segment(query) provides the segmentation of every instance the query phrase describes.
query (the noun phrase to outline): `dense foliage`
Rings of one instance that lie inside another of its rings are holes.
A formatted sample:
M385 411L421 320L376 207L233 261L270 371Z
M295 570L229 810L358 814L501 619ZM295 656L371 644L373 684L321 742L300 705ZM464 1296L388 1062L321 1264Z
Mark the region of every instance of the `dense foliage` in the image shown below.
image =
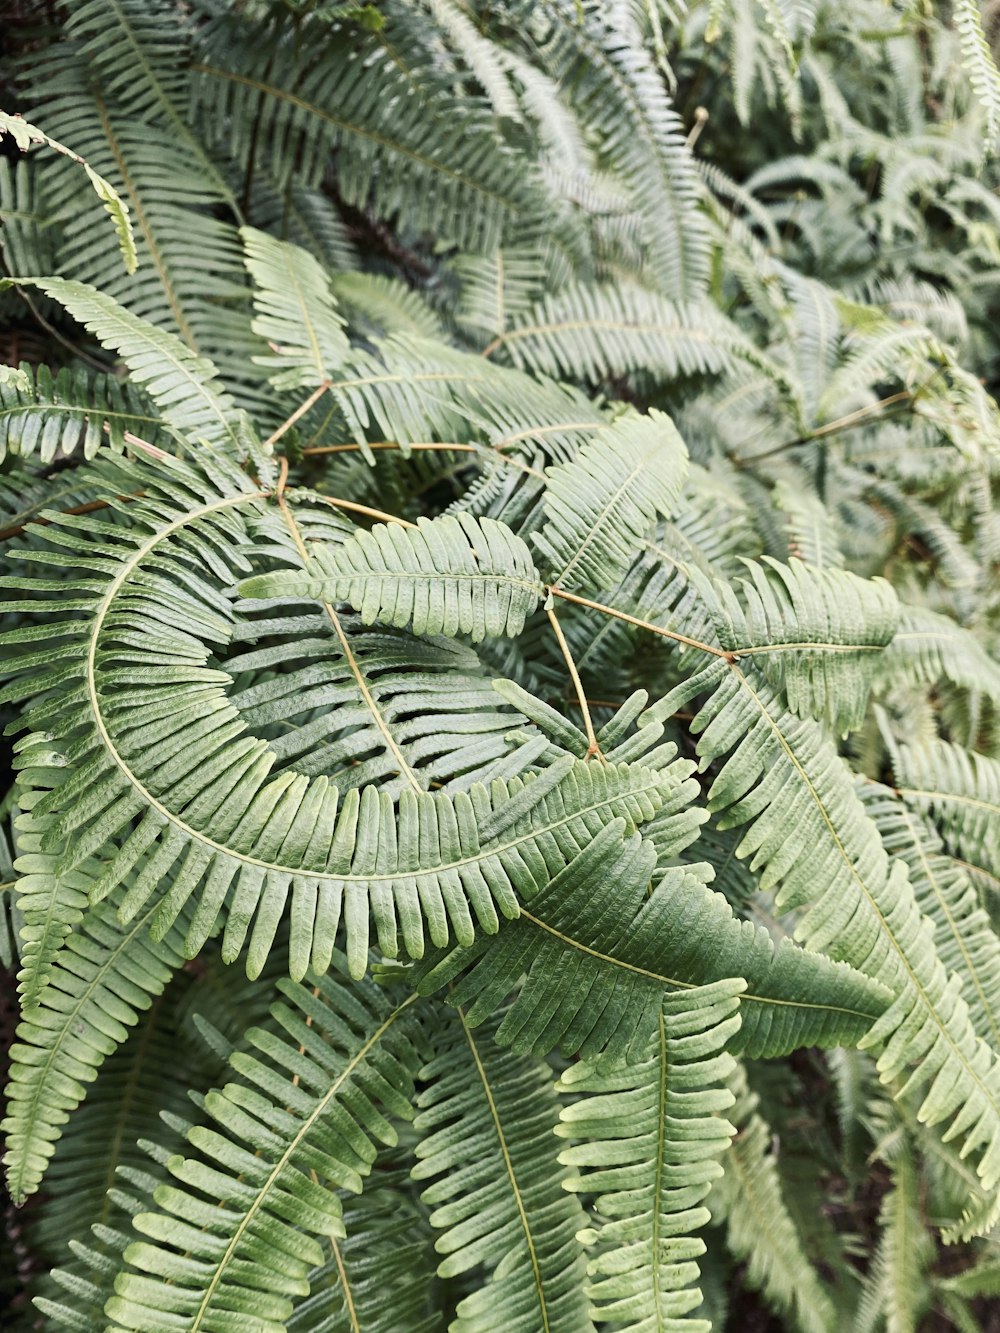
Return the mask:
M6 1328L157 1333L506 1333L989 1330L1000 1288L1000 418L1000 216L992 151L1000 120L991 13L897 2L593 0L66 0L15 6L4 39L0 402L3 708L15 780L5 798L0 960L17 989L6 1096Z

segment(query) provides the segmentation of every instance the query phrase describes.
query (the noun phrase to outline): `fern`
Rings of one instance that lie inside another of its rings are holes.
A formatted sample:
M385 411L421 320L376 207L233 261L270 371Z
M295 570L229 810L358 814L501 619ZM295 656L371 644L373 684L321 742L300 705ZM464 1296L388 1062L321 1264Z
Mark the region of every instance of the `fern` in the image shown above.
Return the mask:
M0 1280L12 1327L146 1333L709 1329L774 1319L798 1330L985 1328L994 1287L1000 1192L1000 698L996 235L990 23L970 6L886 15L868 0L674 5L460 0L235 4L70 0L41 21L11 16L4 84L28 117L3 117L0 405L0 705L16 778L0 795L0 961L11 997L6 1163L16 1264Z

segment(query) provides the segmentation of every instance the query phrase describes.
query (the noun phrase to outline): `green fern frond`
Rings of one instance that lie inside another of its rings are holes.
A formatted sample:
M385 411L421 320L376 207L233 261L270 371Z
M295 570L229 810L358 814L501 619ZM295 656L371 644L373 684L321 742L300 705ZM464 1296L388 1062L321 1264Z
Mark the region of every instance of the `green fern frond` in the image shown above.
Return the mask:
M24 121L22 117L0 111L0 135L9 134L24 153L34 144L44 144L82 167L113 223L123 264L129 274L134 273L138 263L135 241L128 207L110 182L96 171L83 157L51 138L39 128Z
M253 331L271 344L273 355L255 357L255 363L272 369L268 379L278 390L311 387L326 382L345 359L349 346L330 288L329 281L318 261L306 251L247 226L241 230L247 267L255 285Z
M737 328L706 302L674 303L655 293L624 282L614 284L578 285L544 298L524 316L512 321L484 350L484 355L504 354L516 367L557 378L581 379L597 384L626 375L649 373L666 380L733 369L741 359L763 361Z
M921 746L900 745L894 755L895 776L899 792L904 800L929 816L939 828L947 845L966 861L992 869L1000 864L1000 762L947 741L937 740Z
M645 417L631 415L620 418L594 442L583 446L572 461L549 468L544 503L546 521L533 540L553 572L553 582L568 590L583 587L597 589L615 585L624 574L637 548L660 514L667 519L676 507L687 472L687 449L669 417L656 411Z
M905 861L920 910L935 925L935 946L946 969L959 975L976 1031L995 1050L1000 1052L1000 940L981 907L973 885L960 864L943 853L942 842L928 822L878 784L865 784L862 796L869 813L877 824L887 852Z
M241 438L236 405L220 384L216 368L207 359L194 355L179 338L142 320L109 297L86 284L55 278L34 278L26 281L57 301L105 345L118 351L136 383L142 386L159 407L163 421L192 442L229 445L239 457L244 451L247 442Z
M962 689L981 693L1000 704L1000 668L973 631L950 618L923 607L904 606L900 608L899 629L881 657L878 670L884 689L890 684L933 685L946 680Z
M700 820L686 805L691 790L685 783L664 811L674 817L649 840L624 836L624 820L608 825L585 843L569 865L536 893L525 893L519 917L495 938L429 958L415 967L418 989L425 994L449 984L449 1002L468 1006L468 1022L479 1023L528 975L498 1032L498 1039L517 1051L543 1053L559 1046L563 1053L635 1058L666 992L682 991L734 976L746 978L739 1045L753 1055L774 1055L799 1045L857 1040L884 1008L885 993L850 970L784 942L776 947L766 931L735 919L724 898L705 887L711 869L701 863L658 870L655 887L649 891L659 849L662 860L689 843ZM594 921L591 905L598 892L604 905L601 919ZM673 765L679 775L687 774L687 764Z
M875 1326L880 1315L885 1318L887 1333L915 1333L928 1304L927 1271L933 1252L931 1237L921 1215L918 1177L909 1153L903 1150L892 1163L893 1186L883 1201L879 1219L881 1233L871 1275L862 1296L855 1328L860 1333Z
M693 1234L710 1219L705 1201L735 1128L723 1116L735 1099L723 1084L734 1063L722 1050L738 1027L740 981L726 981L665 999L655 1032L637 1063L579 1062L563 1072L556 1090L575 1099L561 1111L557 1133L575 1142L559 1155L563 1165L583 1170L566 1183L575 1192L595 1197L596 1224L583 1233L584 1242L598 1253L588 1261L588 1294L594 1306L593 1318L602 1323L611 1321L625 1333L657 1327L708 1333L708 1321L684 1318L700 1301L697 1260L705 1246Z
M582 1287L583 1253L577 1235L585 1218L579 1205L562 1186L569 1173L558 1166L555 1134L558 1112L549 1069L542 1062L495 1047L490 1028L473 1030L460 1007L437 1035L432 1059L419 1071L423 1089L417 1094L415 1181L428 1183L421 1196L441 1234L434 1246L443 1257L437 1271L445 1278L485 1267L487 1279L459 1302L451 1333L490 1333L499 1327L514 1333L594 1333Z
M708 246L705 228L698 214L698 179L679 119L668 98L661 75L642 47L608 17L603 6L588 0L576 11L557 2L538 6L549 26L543 50L545 63L564 88L571 89L575 112L599 144L599 151L629 188L642 218L647 270L661 292L672 300L687 300L698 294L706 279Z
M79 452L87 459L94 457L105 440L118 450L124 448L126 431L153 443L162 432L158 415L153 412L144 396L132 386L112 376L96 376L83 370L66 368L53 375L44 365L33 370L25 363L22 378L0 377L0 460L8 453L22 457L37 454L38 461L45 465Z
M344 1202L345 1239L329 1238L331 1257L309 1274L310 1297L299 1302L287 1323L288 1333L399 1333L439 1333L443 1326L435 1300L434 1260L429 1223L415 1205L401 1205L406 1183L399 1177L385 1177L383 1189L367 1188L359 1198Z
M1000 74L983 30L983 23L978 0L956 0L952 14L952 20L959 34L964 63L974 90L985 114L986 122L985 132L988 143L994 146L1000 133Z
M784 565L765 556L761 564L745 562L751 577L740 584L739 595L731 585L716 582L714 594L706 594L706 601L716 600L722 613L715 618L718 641L737 663L753 658L770 681L783 684L791 710L803 718L825 718L836 731L844 733L862 723L881 652L892 639L898 622L898 604L891 586L882 579L864 580L847 571L814 569L794 559Z
M418 95L404 69L374 45L358 50L320 23L300 33L294 43L268 26L255 31L246 24L222 17L205 32L201 57L193 66L196 113L245 168L256 153L282 189L293 174L300 185L318 185L332 150L338 154L341 197L356 207L372 207L380 217L397 218L405 204L407 228L447 238L461 249L491 251L507 231L532 230L547 198L539 176L499 142L489 117L470 99L461 99L425 81ZM316 61L316 42L328 53L339 43L341 59Z
M314 544L301 572L270 574L243 582L240 592L249 597L309 596L326 603L347 601L358 610L365 625L378 620L399 627L411 626L416 634L468 634L474 643L488 636L517 636L543 592L526 543L502 524L488 518L476 519L461 514L429 520L421 518L416 526L380 523L370 531L360 530L340 546Z
M325 1261L319 1240L345 1236L338 1187L358 1194L376 1156L376 1143L396 1143L395 1121L412 1117L413 1078L420 1064L422 1041L411 1011L412 999L395 1000L370 983L350 985L332 976L315 980L309 988L279 981L286 1002L273 1006L273 1025L248 1034L255 1053L234 1053L230 1063L240 1080L208 1094L204 1110L215 1125L197 1125L186 1131L191 1157L171 1156L165 1164L170 1182L157 1187L152 1198L157 1210L138 1214L131 1222L139 1237L124 1252L125 1265L106 1307L107 1317L118 1326L148 1333L167 1333L182 1315L186 1329L237 1333L251 1316L262 1331L283 1331L297 1300L309 1295L308 1273Z
M748 826L739 850L761 874L761 888L778 888L776 902L782 910L812 903L795 932L810 948L827 952L888 985L897 999L859 1043L882 1048L877 1067L883 1080L895 1084L900 1095L924 1092L919 1118L929 1124L948 1123L947 1137L960 1138L987 1189L994 1193L1000 1178L1000 1062L975 1032L957 978L948 976L934 949L931 924L921 917L903 863L890 863L875 827L851 787L850 777L815 723L788 714L783 701L753 670L719 663L704 670L651 710L651 716L674 711L678 700L712 688L714 692L692 722L703 763L729 755L709 790L709 809L723 814L719 827Z
M800 1333L830 1333L838 1327L836 1311L802 1245L800 1235L782 1194L782 1184L771 1148L772 1132L758 1111L758 1097L749 1091L742 1068L729 1081L736 1100L730 1116L738 1131L723 1162L723 1175L713 1185L706 1204L715 1219L726 1223L726 1244L736 1260L746 1264L749 1285L761 1291L770 1306L788 1316Z

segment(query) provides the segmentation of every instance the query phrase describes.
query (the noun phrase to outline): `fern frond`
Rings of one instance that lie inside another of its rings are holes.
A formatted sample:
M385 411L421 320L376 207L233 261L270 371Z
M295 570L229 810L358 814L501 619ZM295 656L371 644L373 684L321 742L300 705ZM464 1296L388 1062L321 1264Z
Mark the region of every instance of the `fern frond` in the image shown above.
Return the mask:
M735 1128L723 1116L735 1099L723 1083L734 1062L722 1050L738 1027L740 982L731 980L664 999L654 1035L637 1062L616 1065L605 1060L572 1064L561 1076L556 1090L576 1099L561 1111L557 1134L574 1142L559 1155L563 1164L581 1171L566 1183L575 1192L595 1197L596 1224L583 1233L584 1242L598 1253L588 1261L588 1292L598 1322L612 1322L625 1333L657 1327L708 1333L708 1321L684 1318L700 1303L697 1260L705 1245L693 1234L710 1219L704 1202Z
M752 1055L774 1055L801 1045L856 1041L885 1006L884 992L849 970L783 942L776 947L766 931L735 919L724 897L707 890L708 866L682 865L660 873L650 894L658 848L636 835L625 838L622 820L599 831L544 889L524 896L520 915L495 938L429 958L415 967L418 989L425 994L449 984L449 1002L468 1006L468 1022L479 1023L528 975L498 1031L498 1040L518 1051L545 1053L558 1046L564 1053L636 1058L666 992L682 992L733 976L747 979L738 1044ZM657 836L661 857L691 841L698 814L683 809L691 791L681 789L667 810L676 817ZM591 907L596 893L601 895L602 915L596 921Z
M878 827L887 852L905 861L920 910L935 926L935 946L946 969L959 975L976 1031L995 1050L1000 1052L1000 941L985 912L980 907L974 887L960 864L943 853L941 841L927 820L877 784L866 783L862 795L867 808Z
M96 376L83 370L62 369L55 375L43 365L34 370L25 363L20 381L7 376L0 379L0 460L8 453L24 457L35 454L43 465L78 452L88 459L94 457L104 441L121 451L127 431L151 443L162 433L158 418L140 391L112 376Z
M315 386L328 380L345 359L349 346L327 277L318 261L304 250L246 226L240 231L244 243L246 264L255 286L254 303L256 314L252 330L271 344L273 355L255 357L255 363L272 369L268 381L280 390Z
M963 60L976 95L984 111L986 120L985 133L989 146L994 146L1000 133L1000 75L983 30L983 24L978 0L956 0L952 13L952 20L960 38Z
M641 216L646 246L646 267L662 293L673 300L689 300L701 290L707 274L707 234L698 212L698 177L676 113L671 106L660 74L641 46L608 17L602 5L591 0L580 5L574 22L558 3L539 6L550 26L543 49L546 66L565 88L571 89L574 110L599 143L599 151L630 189Z
M144 321L92 286L62 279L37 277L27 281L58 302L105 345L118 351L132 375L158 405L163 420L190 441L229 445L240 457L246 442L241 440L236 405L220 384L216 369L208 359L194 355L179 338Z
M343 1216L346 1239L328 1238L332 1256L309 1274L310 1297L299 1302L287 1323L287 1333L392 1333L439 1333L443 1326L434 1288L434 1260L429 1223L421 1211L405 1199L405 1181L390 1174L381 1189L369 1188L358 1198L345 1201Z
M134 237L128 208L112 184L77 153L51 138L41 129L24 121L22 117L0 111L0 135L9 134L24 153L34 144L43 144L83 167L90 182L110 217L114 226L122 261L127 273L134 274L138 261Z
M719 827L748 827L739 850L761 874L761 888L777 888L778 908L810 906L795 932L810 948L826 951L889 986L897 999L861 1040L863 1047L882 1047L877 1066L883 1081L895 1084L898 1095L924 1093L919 1118L929 1124L948 1123L947 1139L960 1138L965 1154L972 1154L985 1188L993 1193L1000 1179L1000 1062L975 1032L957 978L948 976L934 949L931 924L921 917L903 863L889 861L877 831L851 787L850 776L814 722L792 717L779 697L751 670L719 663L704 670L651 710L653 716L672 712L680 700L710 688L714 692L692 722L703 763L729 755L709 790L709 809L723 813Z
M1000 762L947 741L937 740L920 746L900 745L894 755L894 771L899 792L905 801L931 817L940 830L947 846L967 861L993 870L1000 865Z
M251 1316L263 1333L280 1333L291 1316L295 1301L309 1294L308 1272L325 1262L320 1240L345 1235L338 1187L358 1194L376 1156L376 1144L397 1142L394 1121L412 1116L413 1078L421 1060L422 1041L410 1011L413 998L394 1000L369 982L349 986L332 976L315 979L310 989L286 981L277 984L286 1001L273 1006L273 1026L248 1034L254 1053L234 1052L230 1063L240 1079L208 1094L203 1107L214 1125L197 1125L186 1131L191 1157L171 1156L165 1164L171 1182L157 1187L153 1197L157 1210L137 1214L131 1224L140 1237L130 1244L105 1313L117 1326L149 1333L167 1333L183 1316L186 1329L237 1333Z
M879 1315L885 1317L887 1333L915 1333L928 1303L927 1270L933 1255L933 1245L930 1234L921 1216L918 1176L909 1152L903 1150L892 1163L893 1186L884 1198L879 1217L881 1233L871 1275L862 1296L855 1328L860 1332L877 1324Z
M558 1114L550 1070L544 1063L500 1049L490 1040L491 1028L473 1030L460 1007L436 1038L432 1059L419 1071L424 1088L417 1094L415 1181L430 1182L421 1192L434 1226L442 1230L435 1247L443 1257L437 1271L446 1278L485 1266L488 1278L459 1303L452 1333L490 1333L499 1327L514 1333L594 1333L583 1291L583 1254L577 1236L584 1219L580 1206L562 1186L569 1174L558 1166L554 1133Z
M980 692L1000 704L1000 668L975 633L949 617L922 607L901 605L898 631L881 656L878 671L883 690L889 684L910 684L932 686L945 680L965 690Z
M738 1132L723 1162L723 1174L713 1185L706 1204L715 1219L726 1223L726 1243L737 1262L746 1263L748 1284L761 1291L770 1306L788 1315L800 1333L830 1333L837 1328L837 1313L802 1245L799 1232L786 1204L775 1159L771 1152L772 1132L758 1111L758 1097L749 1091L742 1069L729 1081L736 1100L730 1116Z
M584 445L572 461L549 468L544 503L545 523L533 539L553 573L553 582L569 590L583 586L596 589L615 585L626 571L636 549L652 527L658 514L669 519L678 501L687 471L687 449L667 414L654 411L647 416L622 416L593 443Z
M360 530L340 546L313 544L302 572L270 574L243 582L240 592L249 597L311 596L326 603L347 601L358 610L365 625L378 620L399 627L411 626L415 634L468 634L474 643L488 636L517 636L543 592L526 543L504 525L488 518L476 519L461 514L429 520L421 518L415 527L380 523L370 531Z
M518 367L552 377L598 383L628 375L647 373L667 381L685 376L731 370L742 360L764 361L735 326L708 303L677 303L626 282L613 284L577 285L543 299L524 316L514 320L484 349L484 357L502 353Z
M43 989L32 994L17 1031L18 1041L10 1050L11 1065L7 1115L2 1126L7 1135L6 1167L9 1191L20 1202L37 1188L65 1121L86 1095L86 1085L93 1082L102 1063L122 1042L183 962L184 918L180 919L163 938L154 941L149 935L152 907L124 926L118 922L114 900L90 909L53 959Z
M447 238L461 249L491 251L506 232L533 228L547 198L539 176L498 140L491 121L471 98L456 97L425 79L418 94L404 69L375 46L358 49L320 23L292 35L221 18L204 33L202 59L194 64L193 89L198 116L245 168L256 153L282 189L294 173L298 184L311 188L319 183L331 151L338 153L338 190L347 203L393 220L404 210L407 229ZM327 58L316 59L318 46ZM340 58L328 58L335 47Z
M786 565L765 557L760 564L745 562L751 578L740 583L738 596L733 586L717 581L715 596L723 613L715 621L719 641L737 662L754 658L769 680L783 684L791 710L801 717L823 717L841 734L859 725L864 718L870 689L877 672L880 653L893 638L898 620L898 604L891 586L882 579L864 580L847 571L814 569L792 558Z

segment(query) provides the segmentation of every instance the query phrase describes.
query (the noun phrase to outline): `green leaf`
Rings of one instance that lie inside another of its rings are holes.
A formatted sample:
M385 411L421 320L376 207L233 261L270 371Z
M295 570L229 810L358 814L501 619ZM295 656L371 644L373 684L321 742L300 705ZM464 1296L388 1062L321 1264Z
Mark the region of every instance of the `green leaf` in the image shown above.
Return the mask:
M488 1030L472 1030L460 1008L436 1038L433 1058L421 1069L415 1128L418 1138L413 1179L428 1183L420 1196L431 1211L431 1224L442 1230L435 1247L443 1257L437 1271L446 1278L485 1266L487 1279L459 1302L452 1333L491 1333L499 1328L515 1333L593 1333L582 1288L583 1254L576 1236L584 1219L579 1205L562 1186L568 1175L556 1161L557 1110L550 1071L544 1063L496 1048Z
M710 1219L704 1203L735 1128L723 1115L735 1101L724 1081L734 1062L722 1051L739 1024L740 982L731 980L665 998L652 1035L647 1034L641 1059L632 1063L580 1061L563 1072L556 1090L576 1099L562 1110L557 1132L574 1143L559 1155L563 1164L580 1170L567 1184L574 1192L594 1197L595 1225L583 1234L589 1249L597 1252L588 1261L588 1292L598 1322L611 1322L624 1333L660 1328L709 1333L709 1321L684 1317L700 1303L697 1260L706 1247L693 1234Z
M370 531L360 530L341 546L315 545L308 550L309 562L301 572L272 574L245 581L240 589L245 597L310 596L328 603L346 601L358 610L365 625L377 621L401 627L410 626L416 634L468 634L474 643L488 636L517 636L544 592L525 543L500 522L461 515L420 520L415 528L396 524L378 524Z
M629 415L618 420L592 443L583 446L574 460L548 468L544 526L533 538L552 572L552 583L568 590L585 587L593 590L616 585L634 557L635 551L660 515L668 518L676 505L687 473L687 450L669 416L652 410L648 416Z

